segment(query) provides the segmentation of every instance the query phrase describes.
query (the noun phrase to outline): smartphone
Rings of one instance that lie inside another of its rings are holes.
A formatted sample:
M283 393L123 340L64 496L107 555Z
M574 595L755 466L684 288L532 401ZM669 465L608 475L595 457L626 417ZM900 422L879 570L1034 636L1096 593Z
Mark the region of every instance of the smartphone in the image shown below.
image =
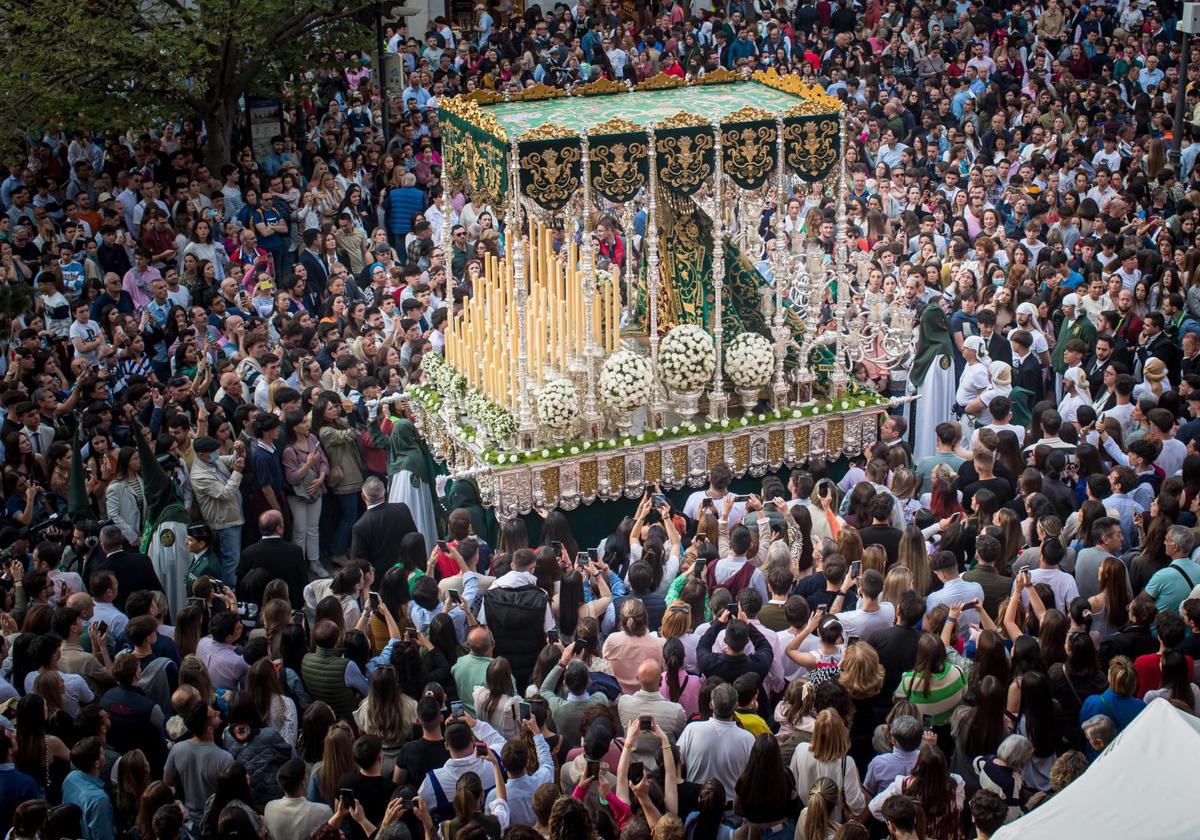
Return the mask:
M715 503L713 499L705 496L701 503L701 507L706 508L715 508Z
M640 783L644 777L645 771L644 762L640 761L635 761L630 763L628 770L628 781L630 785L636 785Z
M818 494L819 498L830 498L831 489L831 485L827 483L821 483L818 488Z
M97 621L96 624L97 632L99 635L103 635L108 632L108 624L104 621Z
M563 549L563 545L561 541L553 540L550 542L550 546L556 555L560 555Z
M860 641L860 637L856 636L849 636L846 640L846 648L850 647L856 644Z
M733 499L734 503L747 503L750 499L750 495L742 494L738 494L740 495L735 495Z
M599 779L601 772L601 762L598 760L588 760L586 763L586 777L590 779Z
M598 548L588 548L587 551L587 556L591 562L597 562L599 559Z
M925 731L932 731L933 727L933 716L925 713L922 717L922 721L923 727Z
M551 631L546 632L546 640L547 644L553 645L558 643L560 639L559 633L556 629Z
M965 517L965 513L961 511L953 512L950 517L953 522L957 522L962 521Z
M450 705L451 718L460 718L463 716L464 708L464 704L460 701L452 701Z
M529 703L523 701L519 703L519 716L520 720L525 721L529 719L531 714L531 708Z
M583 552L577 552L575 560L575 564L577 568L585 568L591 559L589 553Z
M369 593L369 601L371 609L375 610L379 610L380 601L380 597L378 593L373 591Z
M449 589L448 594L451 601L456 604L462 604L462 599L461 595L457 590L453 589Z
M666 494L656 493L652 495L652 503L655 508L658 508L668 504Z
M343 807L346 811L353 811L356 803L356 798L353 790L349 788L340 788L339 794Z
M652 732L653 722L653 715L639 715L639 727L641 731L648 732Z
M850 574L852 578L856 578L860 576L861 572L861 561L853 561L850 566Z
M475 745L475 751L478 758L487 758L489 754L489 749L487 744L482 742L477 742Z
M407 628L405 631L405 636L406 640L411 641L417 641L418 639L417 631L412 628Z

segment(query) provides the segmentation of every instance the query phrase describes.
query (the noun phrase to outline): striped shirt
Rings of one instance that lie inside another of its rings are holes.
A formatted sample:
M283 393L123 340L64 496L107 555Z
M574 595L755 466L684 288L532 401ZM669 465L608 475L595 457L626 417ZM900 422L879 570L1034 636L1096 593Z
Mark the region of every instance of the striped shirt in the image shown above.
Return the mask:
M935 726L947 723L952 712L961 702L966 686L966 676L958 666L947 662L942 672L934 677L927 692L922 690L924 683L923 676L914 671L905 672L893 697L908 700L917 706L922 715L931 715Z

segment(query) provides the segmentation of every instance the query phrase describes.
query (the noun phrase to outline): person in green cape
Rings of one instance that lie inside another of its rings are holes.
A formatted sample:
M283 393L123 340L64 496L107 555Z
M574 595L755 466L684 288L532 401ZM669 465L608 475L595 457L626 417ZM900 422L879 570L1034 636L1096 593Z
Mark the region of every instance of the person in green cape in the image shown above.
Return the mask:
M387 454L388 502L403 502L408 506L418 530L424 538L426 557L431 552L440 536L438 511L434 480L436 469L432 456L411 420L404 416L408 405L399 394L382 399L377 406L369 406L370 420L369 432L375 445ZM390 431L384 431L383 424L385 415L390 424Z
M141 459L146 515L140 550L149 556L166 594L172 615L185 605L189 593L185 581L192 558L187 545L187 531L192 519L183 504L178 489L158 462L145 438L144 429L135 419L132 424L132 436Z
M908 393L920 396L915 404L910 404L910 439L914 457L918 462L936 451L935 429L938 424L952 419L956 390L953 360L953 343L948 319L940 298L927 304L921 315L917 331L916 350L909 376Z

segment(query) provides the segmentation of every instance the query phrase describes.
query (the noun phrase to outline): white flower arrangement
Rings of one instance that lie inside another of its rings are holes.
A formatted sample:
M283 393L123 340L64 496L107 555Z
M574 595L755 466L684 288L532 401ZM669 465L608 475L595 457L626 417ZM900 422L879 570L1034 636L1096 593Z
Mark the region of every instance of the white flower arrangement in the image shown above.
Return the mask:
M653 370L649 360L630 350L620 350L607 358L602 367L599 380L601 398L609 408L619 411L631 411L647 403L650 399L653 385Z
M537 412L539 421L546 426L560 432L567 430L579 415L579 397L573 384L566 380L554 380L543 386L537 394Z
M667 386L677 391L694 391L704 388L711 380L715 367L715 352L712 337L700 327L693 325L681 325L674 328L664 337L660 346L658 362L660 375Z
M758 333L744 332L734 337L725 347L725 361L726 371L731 381L739 388L754 388L763 386L769 382L774 368L774 350L769 340Z

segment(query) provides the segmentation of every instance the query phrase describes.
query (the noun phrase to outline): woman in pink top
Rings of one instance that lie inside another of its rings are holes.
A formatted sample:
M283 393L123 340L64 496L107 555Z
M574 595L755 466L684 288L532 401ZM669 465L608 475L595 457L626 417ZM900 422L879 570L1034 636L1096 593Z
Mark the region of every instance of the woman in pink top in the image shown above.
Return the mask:
M632 694L639 690L640 686L636 677L637 668L648 659L655 661L661 669L664 665L660 640L649 633L648 626L649 622L646 607L640 599L629 597L622 603L619 623L621 630L610 635L604 644L603 657L610 664L613 676L617 679L623 693Z
M699 713L699 693L704 680L700 677L685 671L686 650L679 638L667 639L663 647L665 666L660 691L664 697L680 704L689 718L697 717Z

